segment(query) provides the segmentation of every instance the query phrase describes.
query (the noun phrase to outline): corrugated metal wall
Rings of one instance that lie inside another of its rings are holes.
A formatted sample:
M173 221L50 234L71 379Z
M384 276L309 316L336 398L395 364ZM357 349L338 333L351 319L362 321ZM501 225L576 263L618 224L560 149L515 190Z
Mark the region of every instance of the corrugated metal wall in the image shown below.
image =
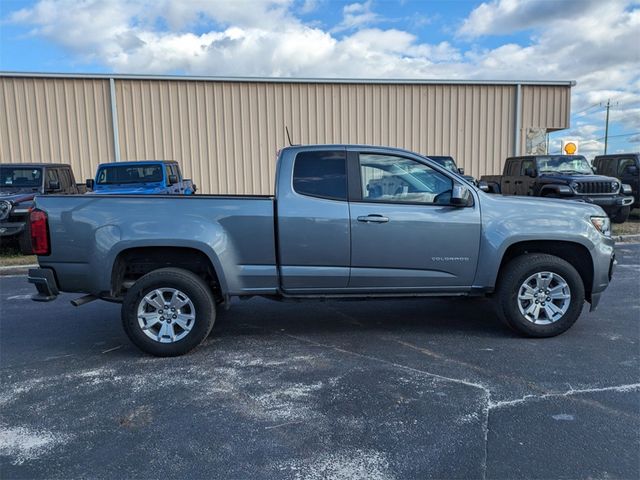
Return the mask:
M569 127L570 107L570 89L562 86L523 85L522 90L522 125L523 129L534 127L545 128L549 130L555 130Z
M0 163L32 162L70 163L79 183L94 176L97 164L103 161L111 161L115 158L110 106L109 81L101 79L0 78Z
M115 86L120 156L122 160L173 159L180 161L186 176L193 178L202 193L272 193L277 149L287 145L285 125L289 128L294 143L357 143L396 146L426 154L451 155L472 175L499 173L505 158L513 153L515 132L516 85L483 84L396 84L230 81L205 81L116 78ZM40 79L0 77L0 112L5 112L0 119L0 161L59 161L71 163L79 179L92 176L98 162L115 160L108 79ZM568 124L569 86L522 86L522 138L528 127L566 128Z

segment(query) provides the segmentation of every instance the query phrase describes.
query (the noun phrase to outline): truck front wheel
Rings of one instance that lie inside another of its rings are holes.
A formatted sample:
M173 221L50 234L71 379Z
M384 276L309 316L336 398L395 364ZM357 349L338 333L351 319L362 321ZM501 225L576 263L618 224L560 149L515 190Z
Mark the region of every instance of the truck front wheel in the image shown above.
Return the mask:
M184 354L199 346L208 336L213 326L216 315L214 298L207 284L198 276L187 270L176 268L163 268L151 272L140 278L127 292L122 305L122 321L124 329L131 341L144 352L157 356L176 356Z
M565 332L576 322L582 310L585 298L584 286L580 275L571 264L560 258L546 254L525 254L510 261L501 271L501 276L498 280L497 295L498 314L514 330L524 335L534 337L552 337Z
M630 213L630 206L625 206L617 210L611 218L612 222L615 223L620 224L625 222L628 220Z

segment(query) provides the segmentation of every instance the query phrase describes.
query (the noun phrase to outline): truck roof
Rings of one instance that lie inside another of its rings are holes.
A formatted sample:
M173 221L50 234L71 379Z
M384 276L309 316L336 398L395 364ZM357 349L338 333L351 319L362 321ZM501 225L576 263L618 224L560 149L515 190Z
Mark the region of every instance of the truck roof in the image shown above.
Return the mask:
M23 163L19 162L17 163L0 163L0 166L7 167L5 166L10 166L29 167L27 168L34 167L53 167L57 168L64 167L71 168L71 165L67 164L57 163L43 163L45 162L37 163L33 162Z
M98 168L106 166L111 166L115 165L120 166L134 165L151 164L175 164L179 163L175 160L137 160L133 161L125 161L111 162L99 163Z
M295 145L284 147L280 150L301 150L332 149L330 148L339 149L370 149L383 150L391 153L393 152L424 156L428 156L405 149L396 147L378 145L356 144L301 144L299 145Z

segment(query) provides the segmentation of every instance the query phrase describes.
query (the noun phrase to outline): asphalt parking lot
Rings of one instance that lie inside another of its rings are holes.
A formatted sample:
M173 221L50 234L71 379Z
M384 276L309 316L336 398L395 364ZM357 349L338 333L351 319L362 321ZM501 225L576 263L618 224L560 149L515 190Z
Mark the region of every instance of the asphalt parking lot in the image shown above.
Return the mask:
M69 304L70 294L43 306L27 299L32 290L23 276L0 277L1 310L0 329L0 477L5 478L292 478L370 478L639 478L640 469L640 244L618 246L619 268L597 312L589 314L586 307L578 323L563 336L542 340L523 339L512 334L496 319L489 302L483 299L297 303L279 303L261 299L237 302L230 311L221 313L211 336L203 346L188 356L170 359L147 357L131 346L120 327L119 306L98 301L76 309Z

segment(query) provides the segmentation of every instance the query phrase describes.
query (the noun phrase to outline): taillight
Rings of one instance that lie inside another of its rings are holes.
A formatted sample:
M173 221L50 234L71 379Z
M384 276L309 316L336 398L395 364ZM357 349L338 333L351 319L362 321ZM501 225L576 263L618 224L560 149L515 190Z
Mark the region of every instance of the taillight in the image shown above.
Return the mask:
M33 209L30 213L30 231L32 252L37 255L49 255L50 251L49 237L47 217L46 213L44 211L37 209Z

